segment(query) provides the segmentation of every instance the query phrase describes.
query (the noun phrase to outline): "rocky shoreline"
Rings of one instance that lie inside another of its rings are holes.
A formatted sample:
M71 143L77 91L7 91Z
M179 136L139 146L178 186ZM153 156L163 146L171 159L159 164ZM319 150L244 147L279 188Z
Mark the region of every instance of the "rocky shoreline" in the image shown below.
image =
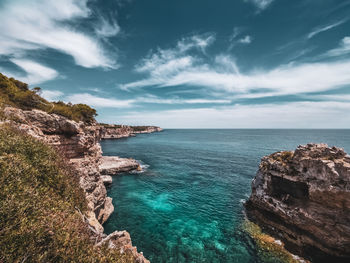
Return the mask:
M137 248L132 246L130 235L127 231L116 231L107 236L102 225L109 217L113 213L114 209L112 202L112 198L108 197L105 184L110 179L105 177L107 175L112 175L119 172L127 171L139 168L139 164L135 160L116 157L104 157L99 143L105 128L97 123L91 125L87 125L81 122L76 122L55 114L49 114L40 110L23 110L11 107L5 107L3 111L8 123L20 130L56 148L59 153L66 158L75 170L79 180L80 187L84 190L88 206L88 213L82 217L88 223L93 239L98 240L97 247L107 243L109 248L114 248L131 252L136 262L143 263L149 262L142 254L137 251Z
M342 149L334 147L330 148L325 144L309 144L304 146L300 146L293 152L279 152L263 157L255 178L252 183L252 193L245 205L248 218L272 236L282 241L285 245L286 249L313 262L350 262L350 157Z
M155 126L137 126L117 125L111 125L103 124L102 127L103 127L101 137L101 139L118 139L122 138L133 137L137 135L138 134L145 134L149 133L160 132L164 130L159 127Z

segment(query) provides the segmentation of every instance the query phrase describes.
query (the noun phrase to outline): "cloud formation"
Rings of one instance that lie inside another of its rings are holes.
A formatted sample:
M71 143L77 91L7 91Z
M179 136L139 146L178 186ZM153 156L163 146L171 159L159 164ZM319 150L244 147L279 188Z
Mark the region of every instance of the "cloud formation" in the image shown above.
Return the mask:
M83 93L79 94L75 94L65 97L65 101L73 103L73 104L82 103L82 102L89 105L93 107L104 108L124 108L131 107L134 100L121 100L110 98L105 98L97 96L92 95L88 93Z
M27 53L33 50L38 50L53 49L68 55L72 57L77 65L88 68L99 67L108 68L112 68L116 67L116 63L109 57L99 41L95 38L83 32L79 32L77 28L73 26L75 21L89 17L91 13L87 5L87 0L33 0L29 1L11 0L5 0L1 6L0 15L1 19L0 28L0 55L6 56L16 60L17 64L25 70L28 69L26 61ZM115 35L119 32L119 27L115 21L111 23L101 19L101 23L96 30L97 34L101 36L107 37ZM30 85L38 82L40 78L31 78L32 71L27 73L29 74L27 78ZM44 76L41 81L48 80ZM51 77L58 76L52 73Z
M244 0L245 2L249 2L254 4L258 9L262 10L267 8L274 0Z
M9 60L15 64L19 67L26 72L26 76L22 76L12 72L6 72L5 74L16 78L19 79L24 82L32 84L38 84L55 78L58 76L58 72L55 70L34 61L26 59L16 59L14 58Z
M334 57L341 56L345 55L350 54L350 37L344 37L341 42L339 46L340 47L338 47L327 52L326 52L325 56Z
M319 27L315 29L307 35L308 39L310 39L319 34L326 31L330 30L347 22L347 19L344 19L337 22L327 25L328 26Z
M241 98L274 96L281 95L301 94L311 92L320 92L350 84L350 60L343 60L331 62L308 63L292 64L283 65L271 70L252 70L249 72L241 72L238 67L234 58L227 55L217 55L213 61L208 61L199 53L195 54L179 49L179 43L174 49L158 50L141 61L136 67L136 71L148 75L146 78L133 82L122 85L122 89L131 89L149 87L193 86L205 88L209 90L224 92ZM342 49L332 52L344 52L350 49L350 41L344 39ZM193 43L193 47L197 46ZM250 94L253 90L254 94Z

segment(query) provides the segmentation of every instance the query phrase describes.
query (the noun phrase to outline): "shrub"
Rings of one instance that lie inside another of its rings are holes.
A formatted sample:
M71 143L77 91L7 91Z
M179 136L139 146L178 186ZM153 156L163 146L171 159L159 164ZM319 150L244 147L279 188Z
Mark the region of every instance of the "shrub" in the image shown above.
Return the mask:
M130 256L122 255L117 250L110 250L105 247L96 248L90 240L90 233L77 210L86 211L86 202L84 193L79 186L77 177L72 169L67 168L67 164L58 155L53 149L43 143L8 126L0 126L0 262L133 262Z
M55 102L49 102L43 98L39 95L41 90L39 87L36 87L32 90L29 89L27 84L19 81L12 78L8 78L0 73L0 104L14 106L25 110L38 109L45 111L49 113L54 113L68 118L77 121L82 121L88 124L90 124L94 122L97 115L96 110L84 104L79 104L73 105L69 103L65 103L61 101Z

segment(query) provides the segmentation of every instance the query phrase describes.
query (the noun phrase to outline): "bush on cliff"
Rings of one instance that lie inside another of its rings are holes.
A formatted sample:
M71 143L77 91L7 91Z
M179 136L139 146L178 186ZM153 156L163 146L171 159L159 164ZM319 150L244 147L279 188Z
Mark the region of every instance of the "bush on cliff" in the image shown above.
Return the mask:
M45 111L49 113L55 113L76 121L82 121L86 123L90 123L94 122L97 115L96 110L84 104L73 104L69 103L67 104L61 101L57 102L49 102L43 98L39 94L40 90L41 89L37 87L32 90L29 89L27 84L12 78L8 78L4 75L0 73L0 104L4 105L8 105L20 108L25 110L38 109Z
M31 137L20 132L8 126L1 125L0 130L0 262L133 262L128 255L120 255L119 251L110 250L105 247L95 248L91 239L91 233L78 211L86 211L86 204L85 195L79 186L76 176L59 157L55 150Z

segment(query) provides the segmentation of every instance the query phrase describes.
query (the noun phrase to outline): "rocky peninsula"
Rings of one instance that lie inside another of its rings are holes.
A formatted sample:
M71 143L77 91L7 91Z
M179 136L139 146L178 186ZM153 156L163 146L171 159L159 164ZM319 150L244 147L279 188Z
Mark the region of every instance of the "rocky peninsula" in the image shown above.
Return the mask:
M131 137L135 136L138 134L152 133L156 132L160 132L163 130L159 127L155 126L135 126L121 125L101 124L101 126L103 126L102 134L101 135L101 139L117 139Z
M252 183L252 193L245 205L248 218L272 236L284 242L286 249L313 262L350 262L350 156L345 153L343 149L335 147L329 147L325 144L309 144L299 147L294 151L279 152L263 157L257 173Z

